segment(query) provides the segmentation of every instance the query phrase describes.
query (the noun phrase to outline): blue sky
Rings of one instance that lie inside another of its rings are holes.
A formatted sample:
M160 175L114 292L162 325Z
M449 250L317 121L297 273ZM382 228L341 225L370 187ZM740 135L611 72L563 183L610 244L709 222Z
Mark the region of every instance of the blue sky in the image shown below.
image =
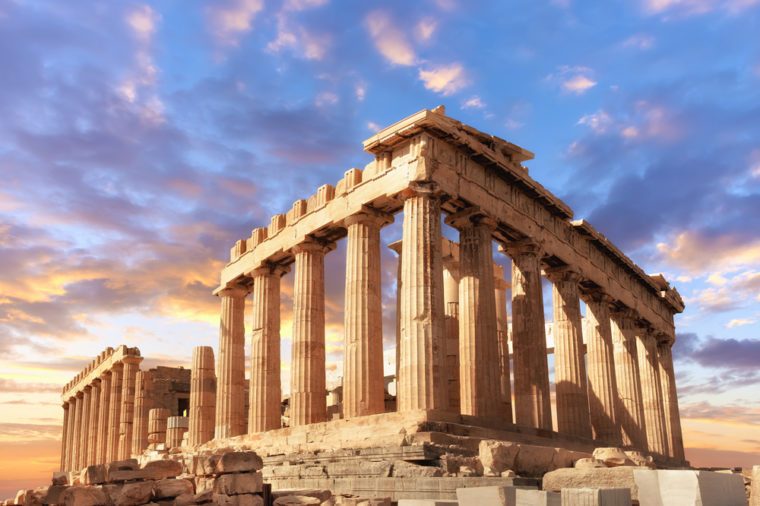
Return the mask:
M680 0L464 2L460 0L405 2L267 1L59 2L0 0L0 455L11 451L30 456L24 470L0 461L16 479L37 480L55 465L60 418L57 391L95 352L121 342L139 346L152 363L188 364L192 345L216 344L218 302L210 295L232 243L326 182L335 183L349 167L363 167L369 160L360 143L378 129L421 109L443 104L451 116L531 150L537 157L526 164L532 176L573 207L649 272L664 272L683 294L688 308L677 320L676 358L688 456L698 464L760 463L760 371L760 45L758 0ZM328 338L338 361L342 314L341 277L337 273L329 285ZM387 251L383 269L385 306L392 309L393 256ZM328 256L328 269L340 274L343 248ZM399 220L382 234L386 243L400 237ZM284 311L290 294L286 275ZM393 329L386 313L386 335Z

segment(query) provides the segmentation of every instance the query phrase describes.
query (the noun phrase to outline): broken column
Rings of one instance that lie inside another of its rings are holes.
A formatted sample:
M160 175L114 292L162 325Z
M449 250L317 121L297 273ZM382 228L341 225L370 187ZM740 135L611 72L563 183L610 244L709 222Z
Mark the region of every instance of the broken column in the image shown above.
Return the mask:
M246 290L239 287L228 287L218 293L221 300L221 312L218 367L215 432L215 438L219 439L231 437L245 433L244 419L245 399L245 342L244 317Z
M448 403L445 389L443 368L445 359L443 276L441 246L440 201L434 185L426 183L417 183L404 192L404 218L402 238L402 287L400 299L400 352L397 404L398 411L445 409Z
M504 248L512 260L512 328L515 410L515 424L549 430L552 430L552 424L549 382L540 262L540 247L534 243L526 241L509 244Z
M153 395L153 373L150 371L137 371L135 381L135 391L134 416L132 446L131 451L133 455L139 455L148 447L148 418L149 410L153 407L152 403Z
M460 273L459 288L459 351L460 373L460 413L467 415L486 417L501 416L499 356L497 330L491 233L495 227L495 222L476 209L466 209L449 217L446 222L460 231L459 256Z
M555 382L556 388L557 432L587 438L591 438L591 430L587 392L586 375L578 283L580 276L578 272L566 266L547 270L547 276L552 283L553 291L553 332L555 351Z
M159 444L166 443L166 439L167 421L170 414L169 410L164 408L154 408L149 411L148 440L149 444Z
M205 443L214 437L216 386L213 349L208 346L193 347L192 359L189 419L189 428L188 445L195 446Z
M392 221L392 217L367 207L361 212L348 217L344 222L348 232L346 259L344 330L343 417L347 418L382 413L384 409L384 393L381 276L380 230L383 225Z
M326 385L325 340L324 271L324 256L329 247L315 240L307 240L294 248L295 260L295 275L293 301L293 337L290 412L290 425L295 426L327 421Z
M188 417L182 416L173 416L167 418L166 427L166 445L167 449L172 448L177 448L181 447L184 434L188 431Z

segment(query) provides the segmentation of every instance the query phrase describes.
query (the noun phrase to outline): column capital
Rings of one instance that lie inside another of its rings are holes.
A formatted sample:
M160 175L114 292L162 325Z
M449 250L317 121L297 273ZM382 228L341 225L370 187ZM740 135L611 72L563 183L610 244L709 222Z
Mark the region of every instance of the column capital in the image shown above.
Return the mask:
M393 215L376 209L366 205L363 205L361 211L349 216L344 219L344 225L347 227L357 223L365 223L381 227L387 224L393 223L394 219Z
M76 398L78 399L82 399L84 395L84 392L80 390L75 395Z
M443 194L438 184L434 182L419 181L410 183L411 184L398 195L403 200L413 197L417 197L440 198Z
M240 286L232 285L233 286L228 286L218 291L217 294L220 298L221 297L243 298L247 296L248 290Z
M129 355L124 357L123 357L121 361L124 364L138 364L142 362L143 358L143 357L139 356Z
M277 277L281 277L286 274L291 270L290 266L274 263L267 262L263 265L253 270L250 274L251 277L256 278L256 277L272 275Z
M293 247L291 251L295 254L303 252L317 252L326 253L335 249L336 245L334 242L328 242L312 237L307 237L307 239Z
M95 378L94 380L93 378L91 385L97 387L99 387L101 382L101 379L99 378Z
M601 304L605 303L609 306L613 303L615 299L611 296L605 292L599 287L588 288L580 285L579 289L581 297L584 301L593 302Z
M655 331L655 336L657 340L657 345L672 347L675 343L675 336L667 332L659 331Z
M66 401L62 403L62 407L64 410L68 410L70 407L70 402L68 401Z
M483 226L492 231L496 229L497 225L496 221L485 213L477 206L471 206L448 216L445 220L445 223L455 228L460 229L472 226Z
M575 267L568 265L561 266L544 269L545 276L553 283L566 282L573 282L577 284L582 277L579 271Z
M637 311L626 306L614 306L610 308L610 314L612 318L624 320L628 320L632 327L633 326L637 325L637 320L639 316Z
M541 244L530 239L524 239L522 240L516 241L506 244L500 244L499 249L500 252L505 253L512 258L520 256L528 255L540 257L543 253L543 248Z

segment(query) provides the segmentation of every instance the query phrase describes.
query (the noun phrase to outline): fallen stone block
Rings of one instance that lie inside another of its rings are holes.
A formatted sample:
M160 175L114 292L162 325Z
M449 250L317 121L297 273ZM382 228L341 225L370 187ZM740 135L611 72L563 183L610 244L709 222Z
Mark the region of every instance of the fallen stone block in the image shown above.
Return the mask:
M51 481L52 485L69 485L68 476L68 472L64 471L57 471L53 473Z
M636 469L634 473L634 478L639 491L638 496L639 503L646 505L661 506L702 505L741 506L746 505L746 496L742 477L738 474L727 474L708 471L680 470L646 470Z
M110 483L117 483L124 482L139 481L144 480L145 476L141 469L137 469L135 470L117 470L108 472L107 481Z
M180 462L169 460L158 460L146 463L144 467L141 469L144 479L157 480L161 480L169 478L174 478L178 476L182 473L182 466Z
M580 488L578 489L562 489L561 494L561 504L564 506L631 506L632 503L630 490L626 488L616 489L602 489Z
M491 440L484 440L479 443L479 458L482 465L484 474L492 472L494 476L500 475L503 471L514 469L515 460L519 450L519 446L514 443Z
M108 504L108 499L106 495L101 489L93 487L68 487L61 495L60 499L62 504L66 506L104 506Z
M586 488L607 489L626 488L631 491L631 497L633 501L638 501L638 489L633 474L636 468L631 466L620 466L622 467L582 469L568 468L554 470L544 475L542 488L545 490L558 492L566 488Z
M194 489L192 482L182 479L162 479L164 480L156 481L154 488L154 494L157 499L174 498L183 495L193 495Z
M102 465L91 465L83 469L80 475L80 482L85 485L93 485L106 483L106 466Z
M632 450L629 451L625 451L625 453L628 457L633 462L635 466L646 467L651 469L655 469L654 461L652 457L640 451Z
M516 457L513 469L519 476L539 477L547 472L556 468L553 463L555 456L555 448L530 445L521 445L518 453Z
M258 493L262 491L263 485L263 480L261 472L250 472L246 473L224 474L216 478L213 489L214 493L219 494L233 495Z
M212 499L213 505L224 506L264 506L263 500L261 496L252 494L226 495L224 494L214 494Z
M427 477L439 477L443 475L443 471L441 468L433 466L426 466L414 464L401 460L397 460L393 462L392 476L395 477L404 478Z
M602 468L607 467L604 462L595 458L583 458L576 461L574 467L577 469L583 469Z
M631 466L636 465L621 448L615 447L601 447L595 449L593 453L593 458L599 460L607 467Z
M151 501L153 495L154 481L141 481L143 482L128 483L123 486L114 501L115 506L134 506L143 505Z
M277 498L274 502L274 506L318 506L324 503L319 499L314 497L298 495L288 495Z
M61 497L63 493L68 487L68 485L53 485L48 487L46 496L43 501L43 504L51 505L52 504L57 504L62 502Z
M216 463L215 469L215 473L219 474L258 471L262 469L263 465L262 459L254 451L245 451L241 452L229 452L221 455Z

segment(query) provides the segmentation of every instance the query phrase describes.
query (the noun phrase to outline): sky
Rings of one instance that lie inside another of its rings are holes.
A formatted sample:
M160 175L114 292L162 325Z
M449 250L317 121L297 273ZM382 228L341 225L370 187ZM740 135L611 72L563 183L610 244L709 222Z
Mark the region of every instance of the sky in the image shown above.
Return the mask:
M370 162L360 143L379 129L424 108L445 104L447 114L536 153L527 164L531 176L561 198L650 273L663 272L684 297L687 310L676 318L678 338L674 351L687 458L699 466L760 465L760 37L760 0L539 0L504 2L446 0L341 2L336 0L250 0L131 2L0 0L0 496L46 482L60 460L60 387L106 346L139 346L146 368L161 365L188 366L193 345L217 345L219 302L212 294L232 244L325 183L336 183L347 169ZM327 256L327 368L332 382L340 375L345 243ZM383 247L383 296L387 362L392 363L395 258ZM283 379L289 378L292 272L283 278ZM400 238L401 215L382 232L384 245ZM550 290L545 295L548 321L551 317Z

